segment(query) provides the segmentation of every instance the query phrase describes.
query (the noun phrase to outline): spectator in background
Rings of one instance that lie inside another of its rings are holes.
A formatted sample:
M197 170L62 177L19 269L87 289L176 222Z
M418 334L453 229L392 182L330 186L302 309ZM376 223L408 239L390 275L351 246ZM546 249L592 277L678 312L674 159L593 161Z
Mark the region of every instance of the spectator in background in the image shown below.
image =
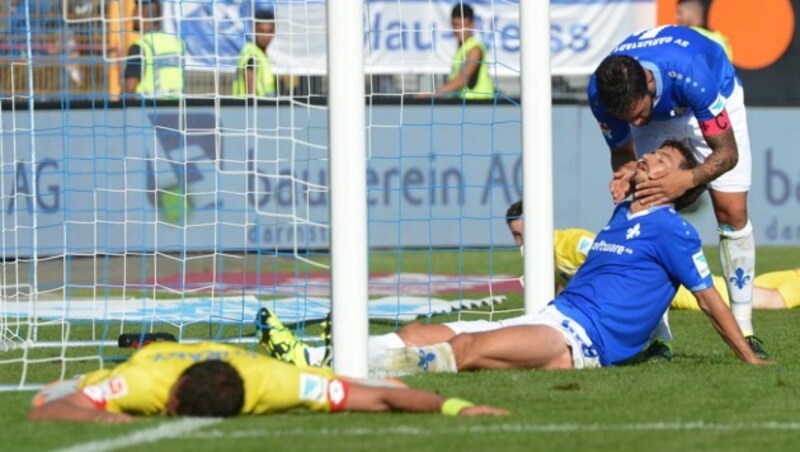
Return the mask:
M274 13L268 9L255 14L253 31L253 40L245 44L240 53L237 65L237 75L232 88L232 95L237 96L254 96L261 97L274 95L276 90L275 78L272 72L267 50L275 34Z
M467 4L459 2L453 8L451 14L451 25L459 47L454 56L450 73L445 84L436 88L435 92L446 95L450 93L459 92L461 97L465 99L490 99L494 97L494 86L493 81L488 71L487 56L487 51L483 43L472 33L475 28L473 8Z
M161 27L161 8L158 0L138 0L134 22L134 30L141 32L140 38L135 41L129 49L123 77L125 93L135 93L148 97L175 97L182 93L184 84L183 59L185 48L183 41L177 36L159 31Z
M733 52L728 40L724 35L717 31L713 31L707 28L707 5L706 0L678 0L676 11L676 22L680 25L691 27L715 42L722 46L726 54L731 61L733 60Z

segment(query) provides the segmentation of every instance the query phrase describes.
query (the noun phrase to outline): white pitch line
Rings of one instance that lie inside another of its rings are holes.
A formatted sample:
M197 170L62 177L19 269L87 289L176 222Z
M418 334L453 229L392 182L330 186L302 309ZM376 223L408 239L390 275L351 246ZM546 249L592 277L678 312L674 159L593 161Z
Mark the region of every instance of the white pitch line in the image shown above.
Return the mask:
M435 428L415 426L396 426L385 428L364 427L352 428L342 428L288 429L284 430L269 428L250 430L227 431L215 429L185 435L184 438L203 439L229 439L262 437L311 436L335 437L340 436L361 436L406 435L423 436L449 434L490 433L536 433L638 431L738 431L743 430L800 431L800 423L765 422L761 423L717 423L691 422L689 423L652 423L630 424L503 424L458 426L447 428Z
M155 427L134 432L124 436L102 440L92 441L71 446L67 448L57 450L56 452L80 452L109 451L121 448L128 448L161 440L179 437L192 432L200 428L215 424L223 420L219 418L184 418L175 422L165 422Z

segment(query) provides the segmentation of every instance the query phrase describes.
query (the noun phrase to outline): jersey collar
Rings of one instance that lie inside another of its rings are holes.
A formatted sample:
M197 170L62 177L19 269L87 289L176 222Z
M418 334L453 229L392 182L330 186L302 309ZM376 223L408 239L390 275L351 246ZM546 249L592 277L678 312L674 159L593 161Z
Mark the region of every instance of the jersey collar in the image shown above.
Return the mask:
M630 220L636 218L642 217L659 210L666 208L673 208L674 206L670 204L664 205L652 207L635 213L631 213L629 204L626 214L627 219Z
M642 67L652 72L654 79L656 87L656 93L653 102L653 108L657 105L660 100L662 94L663 88L663 81L662 76L660 70L656 64L646 61L639 61Z

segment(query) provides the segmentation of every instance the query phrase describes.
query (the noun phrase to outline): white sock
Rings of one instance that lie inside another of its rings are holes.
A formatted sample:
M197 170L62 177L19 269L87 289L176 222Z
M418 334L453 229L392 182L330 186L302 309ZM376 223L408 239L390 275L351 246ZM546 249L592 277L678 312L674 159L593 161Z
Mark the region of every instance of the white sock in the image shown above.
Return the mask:
M449 342L443 342L432 346L416 347L408 347L411 349L417 349L419 358L418 367L430 372L449 372L454 373L458 371L456 360L453 349ZM427 369L424 368L427 363Z
M370 371L385 372L389 372L392 370L386 368L387 366L386 361L387 357L385 355L391 350L395 350L404 348L405 344L398 334L394 333L389 333L383 335L369 336L368 341L368 366Z
M389 349L404 348L405 344L398 334L393 332L387 334L372 336L374 335L369 336L368 341L368 356L379 356Z
M651 335L650 341L651 343L656 340L661 340L665 342L671 342L673 338L671 332L668 322L668 311L665 312L655 329Z
M400 336L395 333L388 333L388 334L373 336L372 334L368 339L368 356L373 357L379 356L387 350L406 347ZM325 346L308 346L306 349L310 366L321 366L325 356L326 350Z
M720 235L720 260L729 295L732 313L744 335L748 336L753 334L752 317L753 282L755 265L755 250L752 225L749 221L742 230L734 231L728 226L720 226L718 230Z
M450 343L444 342L430 346L387 349L379 356L370 356L370 369L379 373L387 373L393 375L400 375L424 372L457 372L457 368L454 354Z

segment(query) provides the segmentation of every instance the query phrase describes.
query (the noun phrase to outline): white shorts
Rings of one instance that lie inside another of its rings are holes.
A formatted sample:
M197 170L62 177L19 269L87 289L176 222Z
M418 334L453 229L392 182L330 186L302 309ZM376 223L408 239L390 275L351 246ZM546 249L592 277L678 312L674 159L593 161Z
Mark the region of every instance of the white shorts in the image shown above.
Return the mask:
M598 353L582 326L562 313L554 305L549 305L537 314L524 315L508 319L496 321L479 320L475 321L462 321L443 324L458 334L465 333L477 333L491 331L506 327L517 326L543 325L551 327L562 333L566 343L571 350L573 367L577 369L601 367Z
M638 157L646 153L654 151L667 139L674 139L687 142L694 148L697 160L702 163L711 151L703 136L696 118L693 113L689 111L672 119L666 120L655 120L642 127L631 127ZM709 184L710 189L722 192L748 192L751 185L752 173L751 150L744 103L744 96L742 87L737 83L733 91L726 101L726 109L732 124L738 149L738 162L735 167Z

